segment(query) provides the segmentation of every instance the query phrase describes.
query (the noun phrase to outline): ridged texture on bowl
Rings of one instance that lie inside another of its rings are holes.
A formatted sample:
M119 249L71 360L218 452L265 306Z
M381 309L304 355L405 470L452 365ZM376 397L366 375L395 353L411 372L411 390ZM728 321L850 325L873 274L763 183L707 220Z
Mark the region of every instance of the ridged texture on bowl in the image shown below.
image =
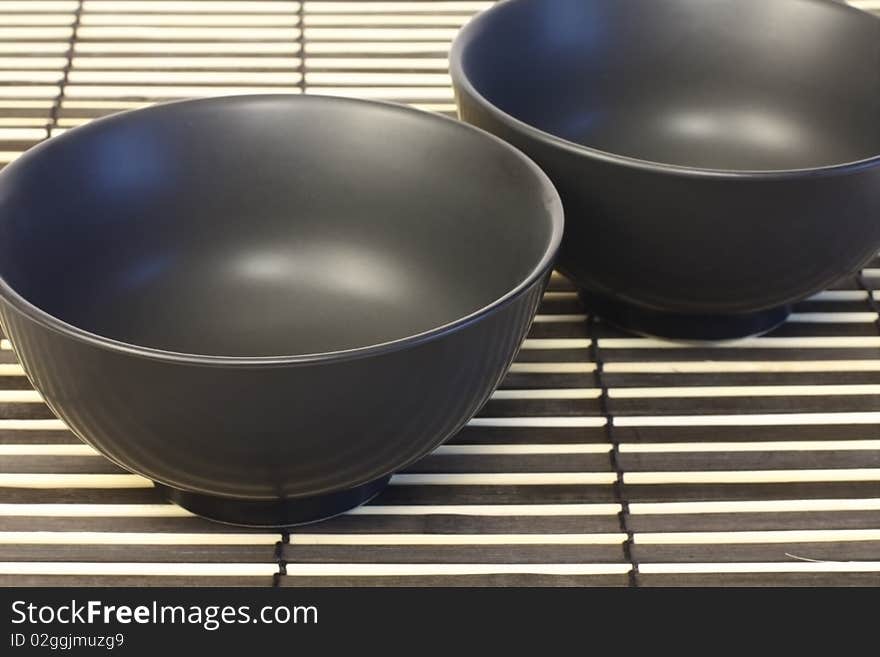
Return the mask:
M686 169L638 167L567 148L502 123L465 89L456 90L461 119L501 137L527 154L547 173L560 193L565 211L566 226L558 264L581 288L649 309L680 313L731 314L761 310L797 301L858 270L876 253L880 240L880 161L857 168L783 177L738 177L703 175Z
M153 359L87 343L42 325L0 299L0 319L33 385L42 393L50 407L78 436L127 469L176 488L213 495L268 500L314 495L349 488L397 471L434 448L460 428L479 410L506 372L526 334L549 277L549 269L516 296L472 322L422 342L361 357L310 363L254 366L219 366Z

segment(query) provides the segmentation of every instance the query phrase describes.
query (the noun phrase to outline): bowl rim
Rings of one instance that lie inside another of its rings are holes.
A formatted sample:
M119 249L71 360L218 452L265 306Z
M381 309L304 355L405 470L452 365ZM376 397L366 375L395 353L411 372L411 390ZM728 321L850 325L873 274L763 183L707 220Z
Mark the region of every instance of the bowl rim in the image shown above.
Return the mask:
M397 351L445 336L478 321L521 295L551 269L560 246L564 227L563 207L559 195L550 179L534 161L510 144L486 131L444 115L421 110L395 102L315 94L279 93L275 94L239 94L169 101L115 113L94 120L33 146L0 171L0 181L7 171L13 171L35 157L51 143L77 136L79 130L103 123L124 120L134 113L157 111L171 105L187 104L191 105L256 100L280 100L288 102L307 102L378 106L392 112L399 112L418 116L421 120L440 121L491 140L531 170L535 178L549 225L548 239L540 259L524 278L504 294L468 314L422 332L360 347L322 352L265 356L231 356L190 353L138 345L92 332L65 321L31 303L14 289L0 273L0 300L39 325L90 346L128 355L149 359L184 364L231 367L279 366L355 359Z
M493 14L505 10L506 6L520 3L524 4L534 0L501 0L487 9L475 15L460 29L451 46L449 56L449 70L454 86L462 88L498 121L514 131L577 155L586 155L609 164L625 166L655 173L662 173L721 179L741 179L764 180L812 177L841 174L869 168L880 162L880 153L861 159L827 165L786 169L732 169L701 167L667 163L619 154L575 142L545 131L517 118L498 107L477 90L464 70L463 50L475 40L475 33L479 26L489 22ZM836 0L789 0L795 2L808 2L828 6L832 9L857 14L875 21L880 21L880 17Z

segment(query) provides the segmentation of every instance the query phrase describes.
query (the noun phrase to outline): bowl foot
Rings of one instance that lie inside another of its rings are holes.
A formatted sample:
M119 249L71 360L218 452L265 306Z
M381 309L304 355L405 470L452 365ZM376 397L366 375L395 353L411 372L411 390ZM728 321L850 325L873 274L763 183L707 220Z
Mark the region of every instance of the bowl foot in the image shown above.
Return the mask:
M365 503L380 493L390 481L390 475L357 487L329 494L285 500L265 501L221 497L184 491L154 482L155 487L170 501L203 518L228 524L253 527L277 528L311 523L330 518Z
M650 310L615 300L580 289L579 295L587 311L600 317L610 324L627 331L645 336L687 341L716 341L731 340L764 334L781 325L791 312L791 305L785 305L752 313L708 315L698 315L671 313Z

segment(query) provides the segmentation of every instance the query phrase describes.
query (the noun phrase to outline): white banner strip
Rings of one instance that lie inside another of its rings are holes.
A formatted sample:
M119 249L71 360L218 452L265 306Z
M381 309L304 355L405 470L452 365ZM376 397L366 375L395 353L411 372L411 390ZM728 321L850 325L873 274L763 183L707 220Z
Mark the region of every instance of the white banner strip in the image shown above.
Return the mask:
M0 430L42 431L68 431L67 427L60 419L0 419Z
M830 313L812 312L810 313L793 313L788 317L786 321L792 323L870 323L878 320L878 314L875 312L842 312Z
M352 13L364 14L369 13L420 12L432 13L451 12L458 12L470 14L489 8L495 3L486 1L466 1L432 0L428 2L414 2L410 1L392 2L373 1L367 2L346 2L308 1L305 7L306 14Z
M227 563L158 563L78 562L0 562L0 575L36 575L125 576L169 576L189 577L208 576L212 577L261 576L271 576L278 572L277 563L255 563L249 564Z
M690 502L631 503L628 508L633 515L708 514L725 513L784 513L874 511L880 510L880 498L858 499L840 498L842 499L805 499L783 500L732 501Z
M622 443L619 448L621 453L693 453L726 452L734 453L741 452L838 451L880 451L880 440L830 440L826 441L766 441L744 442L691 442L669 443Z
M274 545L279 539L278 534L266 533L183 533L159 532L70 532L36 531L34 532L0 532L0 544L10 545L17 544L40 545Z
M611 484L616 481L616 474L612 472L564 472L560 473L482 473L396 474L391 477L391 485L457 485L484 486L509 485L513 486L526 485L602 485Z
M562 323L581 322L586 321L588 315L582 314L536 314L533 321L535 323Z
M247 27L270 27L297 26L300 22L296 12L258 13L240 14L195 14L151 13L145 14L123 13L101 13L85 12L81 17L80 26L180 26L207 27L226 26L242 28Z
M385 506L368 504L348 511L347 515L456 515L479 516L598 516L615 515L621 511L620 505L614 504L528 504L524 505L512 504L488 505L391 505Z
M417 576L518 574L573 575L602 575L625 574L629 572L631 565L624 563L583 564L468 564L379 564L366 563L362 564L287 564L287 576Z
M595 371L596 367L595 363L589 362L516 362L511 365L509 373L530 374L578 374L591 373Z
M0 444L0 456L99 456L99 453L90 446L83 444Z
M601 390L597 388L556 388L554 389L511 389L497 390L493 393L491 398L497 401L520 400L547 400L570 399L597 399L601 394ZM3 391L0 391L0 402L2 398Z
M867 359L865 360L807 360L785 361L689 361L667 362L611 362L605 364L604 369L606 373L637 373L641 374L654 373L670 374L705 373L734 373L738 372L759 373L808 373L831 372L880 372L880 359Z
M79 504L75 503L63 504L38 504L0 504L0 516L9 517L119 517L139 518L170 517L189 517L194 515L176 505L170 504Z
M502 417L496 418L482 417L474 418L468 422L467 426L476 427L516 427L541 428L602 427L607 423L606 418L601 416L572 416L570 417Z
M639 571L643 574L718 574L741 573L805 573L828 572L880 572L880 561L847 561L843 562L829 561L793 561L789 562L767 563L756 562L740 563L639 563Z
M599 443L545 444L538 443L534 444L485 444L471 445L447 444L439 447L431 454L445 456L496 455L560 454L601 454L608 453L611 449L611 445L606 443Z
M659 416L615 416L613 421L615 426L622 427L672 427L695 426L774 426L825 425L880 424L880 412L842 412L840 413L791 413L769 414L711 415Z
M880 395L880 384L853 384L851 385L770 385L748 386L696 386L637 388L611 388L608 392L609 397L621 399L626 398L640 399L659 398L705 398L728 397L834 396L871 395Z
M730 531L708 532L673 532L639 533L634 536L634 543L646 545L700 545L718 544L722 545L753 544L843 542L868 541L880 541L880 529L844 529L840 530L789 530L767 531Z
M631 567L624 563L578 564L385 564L314 564L287 564L287 576L367 577L485 575L506 574L581 575L604 575L627 574ZM119 563L73 562L0 562L0 575L164 576L196 577L201 576L271 576L278 572L277 564L189 563Z
M325 534L293 533L290 537L291 544L295 546L300 545L403 545L420 546L443 545L616 545L626 540L626 535L622 533L570 534L413 534L406 533L392 534Z
M43 403L43 399L39 393L35 390L24 389L24 390L14 389L16 390L0 390L0 403Z
M300 8L300 2L248 0L246 3L239 0L212 0L208 1L176 0L85 0L83 7L84 13L97 12L177 12L236 13L245 12L249 13L262 12L270 13L287 12L297 12Z
M54 488L84 488L107 489L153 488L153 484L151 480L132 474L66 474L44 473L0 473L0 487L45 489Z
M880 482L880 469L842 469L767 470L717 471L668 471L646 472L628 472L624 474L624 483L636 485L688 484L740 484L763 483L798 483L863 482Z
M522 347L524 349L586 349L590 347L592 343L591 339L571 338L550 339L548 338L531 338L524 341Z
M808 337L757 337L711 343L689 342L675 342L651 338L603 338L599 340L599 347L606 349L740 349L746 348L750 349L851 348L865 347L870 348L880 346L880 336L826 336Z

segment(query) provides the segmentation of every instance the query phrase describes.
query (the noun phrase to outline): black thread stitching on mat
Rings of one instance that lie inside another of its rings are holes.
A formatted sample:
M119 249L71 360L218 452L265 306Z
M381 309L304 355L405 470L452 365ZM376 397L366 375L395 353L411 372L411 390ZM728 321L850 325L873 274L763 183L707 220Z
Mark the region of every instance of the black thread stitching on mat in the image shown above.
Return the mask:
M272 587L280 587L282 577L287 576L287 562L284 554L285 548L290 542L290 534L285 531L281 533L281 539L275 543L274 558L278 566L278 572L273 574Z
M880 306L874 296L874 291L866 282L864 278L863 270L860 270L856 275L856 280L860 288L865 291L867 298L867 303L871 311L878 314L874 322L875 327L880 334Z
M46 128L46 140L50 137L53 130L57 127L61 108L65 93L69 75L73 62L77 37L82 13L84 0L79 0L74 13L74 19L66 53L66 60L64 68L62 70L62 77L59 83L59 92L53 102Z
M634 555L633 547L634 541L634 534L629 521L630 515L629 504L624 493L623 482L624 473L621 464L619 445L614 429L613 416L609 406L608 395L608 389L604 380L604 364L599 346L599 342L595 316L591 315L587 318L591 357L595 365L594 378L597 386L600 390L599 404L601 412L606 419L605 434L612 447L610 454L610 461L616 475L616 479L613 487L615 499L622 509L618 514L619 527L626 537L623 547L624 557L629 561L631 568L628 576L629 586L634 587L639 587L639 567Z
M300 76L298 87L299 86L301 93L305 94L306 90L306 50L305 27L305 15L304 8L305 2L301 1L297 12L299 28L299 35L296 41L299 45L299 64L298 69Z

